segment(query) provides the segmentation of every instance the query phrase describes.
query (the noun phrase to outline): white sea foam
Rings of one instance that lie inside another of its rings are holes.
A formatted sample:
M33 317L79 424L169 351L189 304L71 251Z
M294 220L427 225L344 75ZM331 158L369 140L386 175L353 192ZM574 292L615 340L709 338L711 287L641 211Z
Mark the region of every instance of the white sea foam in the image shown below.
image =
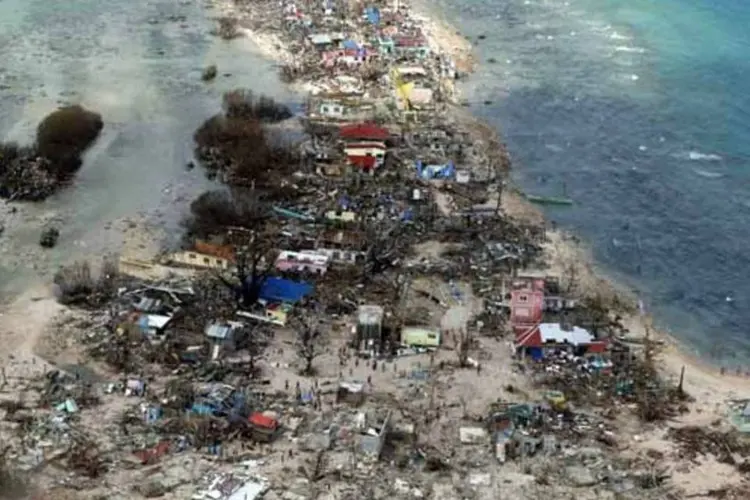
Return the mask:
M630 37L621 34L615 31L610 34L610 39L617 40L630 40Z
M640 47L622 46L617 46L613 48L615 52L636 53L645 53L646 49Z
M724 176L724 174L719 172L713 172L700 169L693 169L693 172L698 175L705 178L713 179L720 178Z
M691 151L687 153L687 159L694 161L720 161L724 158L716 154L712 154L702 153L698 151Z

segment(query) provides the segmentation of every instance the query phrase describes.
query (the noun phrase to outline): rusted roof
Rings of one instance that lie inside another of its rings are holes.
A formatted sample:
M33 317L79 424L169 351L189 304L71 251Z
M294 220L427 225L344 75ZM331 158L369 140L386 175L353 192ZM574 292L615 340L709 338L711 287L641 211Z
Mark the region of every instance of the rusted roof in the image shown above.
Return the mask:
M219 245L207 242L201 240L197 240L194 246L194 250L199 253L219 258L225 259L231 262L235 262L235 254L234 250L231 246Z

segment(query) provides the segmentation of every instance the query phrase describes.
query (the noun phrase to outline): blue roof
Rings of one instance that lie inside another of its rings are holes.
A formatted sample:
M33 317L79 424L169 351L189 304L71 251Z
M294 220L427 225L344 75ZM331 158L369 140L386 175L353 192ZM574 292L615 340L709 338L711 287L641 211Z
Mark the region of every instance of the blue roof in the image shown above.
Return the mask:
M346 40L342 42L343 47L346 49L358 49L359 47L357 43L355 41L351 40Z
M298 282L281 278L273 277L268 277L264 282L260 290L259 295L261 299L271 302L283 302L294 303L298 302L308 295L312 294L313 288L311 284L304 282Z

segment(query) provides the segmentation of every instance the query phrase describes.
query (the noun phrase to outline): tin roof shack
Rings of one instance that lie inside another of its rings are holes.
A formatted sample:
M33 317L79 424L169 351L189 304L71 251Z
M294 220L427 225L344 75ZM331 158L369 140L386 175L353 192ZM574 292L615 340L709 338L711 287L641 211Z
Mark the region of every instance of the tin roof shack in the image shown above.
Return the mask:
M378 355L384 351L383 322L384 314L384 310L381 306L373 305L363 305L358 308L357 315L357 324L355 328L356 337L355 340L355 347L359 352L373 357Z
M222 323L212 323L207 326L205 330L205 334L211 345L211 359L216 360L224 354L233 352L236 348L238 337L243 331L243 323L230 321Z
M439 330L424 326L407 326L402 328L401 333L401 341L402 345L409 347L436 348L440 346L441 340L441 335Z
M262 442L271 442L278 436L281 427L279 422L275 417L259 412L254 412L249 417L248 422L250 426L252 438L257 441Z
M174 316L170 316L151 314L144 314L139 316L138 317L138 326L142 334L149 340L155 343L163 340L166 330L172 321Z

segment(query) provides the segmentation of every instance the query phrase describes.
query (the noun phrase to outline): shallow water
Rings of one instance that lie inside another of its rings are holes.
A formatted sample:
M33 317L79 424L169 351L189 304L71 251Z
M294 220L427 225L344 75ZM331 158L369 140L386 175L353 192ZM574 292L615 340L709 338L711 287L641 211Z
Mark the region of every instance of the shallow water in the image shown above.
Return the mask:
M548 216L584 236L591 244L596 258L609 272L638 291L659 321L706 356L724 359L727 364L745 364L750 356L750 302L748 217L750 212L750 100L745 89L750 72L750 30L750 6L737 0L668 0L660 3L641 0L598 2L591 0L550 1L528 0L442 2L438 6L468 36L487 35L477 44L483 63L478 74L465 87L474 110L501 129L515 159L514 179L528 192L559 196L564 189L577 202L573 208L548 209Z
M184 165L191 159L192 133L203 120L219 110L221 92L242 85L287 101L291 95L278 82L273 65L253 52L253 47L245 40L225 42L210 35L212 13L199 2L86 0L59 2L4 0L0 2L0 90L0 137L27 142L39 120L61 103L80 103L103 114L104 132L86 156L86 160L73 185L45 203L25 208L31 215L65 224L59 246L50 252L41 252L36 244L39 236L38 224L7 231L0 242L0 289L16 291L36 279L45 270L82 252L97 253L116 247L121 236L107 224L121 217L143 214L169 228L178 221L191 197L209 185L199 168L188 172ZM202 68L216 63L221 76L211 85L200 82ZM35 256L38 269L31 269L29 255Z

